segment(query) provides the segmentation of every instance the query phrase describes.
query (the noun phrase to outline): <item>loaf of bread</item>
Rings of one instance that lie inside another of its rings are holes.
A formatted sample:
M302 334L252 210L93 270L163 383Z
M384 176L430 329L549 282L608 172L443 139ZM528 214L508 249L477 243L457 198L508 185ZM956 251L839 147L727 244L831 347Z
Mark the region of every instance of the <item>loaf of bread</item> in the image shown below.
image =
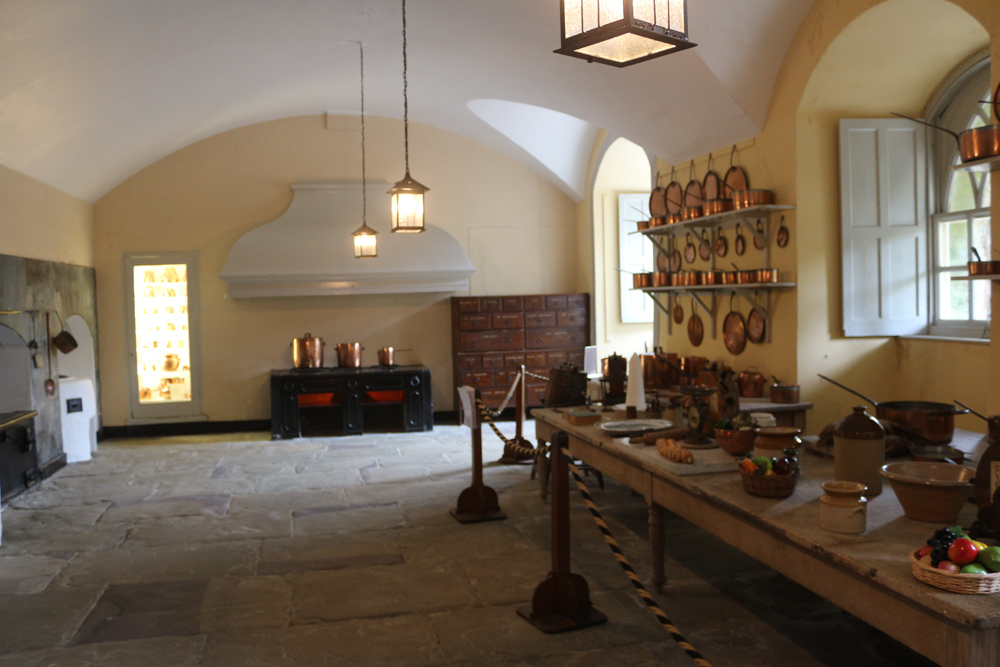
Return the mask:
M675 440L671 439L659 439L656 443L657 449L661 456L671 461L679 463L690 464L694 462L694 457L692 452L679 446Z

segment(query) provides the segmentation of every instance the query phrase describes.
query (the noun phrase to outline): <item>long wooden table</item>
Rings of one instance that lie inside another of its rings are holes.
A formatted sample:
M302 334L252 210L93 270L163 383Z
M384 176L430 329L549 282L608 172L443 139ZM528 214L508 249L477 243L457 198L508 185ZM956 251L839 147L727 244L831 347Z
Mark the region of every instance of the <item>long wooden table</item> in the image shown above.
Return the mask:
M860 535L840 535L819 528L819 509L822 483L833 479L833 462L806 454L800 456L802 473L791 498L769 499L746 495L734 463L734 472L684 476L671 473L654 448L631 445L611 437L596 427L571 425L561 412L551 409L534 409L538 442L549 443L554 432L566 431L573 456L644 495L649 509L650 535L654 566L654 583L660 589L665 581L663 565L664 532L661 508L666 508L715 535L945 667L984 667L998 664L1000 633L1000 596L952 594L915 580L907 554L922 545L939 525L908 520L888 483L882 494L869 500L866 532ZM975 519L975 508L968 504L958 519L966 527Z

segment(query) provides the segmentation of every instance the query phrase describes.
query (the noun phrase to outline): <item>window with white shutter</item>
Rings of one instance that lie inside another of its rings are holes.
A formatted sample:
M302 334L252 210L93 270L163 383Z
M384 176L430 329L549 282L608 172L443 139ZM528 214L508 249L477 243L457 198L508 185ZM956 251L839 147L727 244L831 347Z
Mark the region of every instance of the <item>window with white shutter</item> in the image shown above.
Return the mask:
M924 127L902 119L842 119L840 123L840 155L844 334L849 337L906 335L926 333L929 321L927 249L927 184L926 134Z

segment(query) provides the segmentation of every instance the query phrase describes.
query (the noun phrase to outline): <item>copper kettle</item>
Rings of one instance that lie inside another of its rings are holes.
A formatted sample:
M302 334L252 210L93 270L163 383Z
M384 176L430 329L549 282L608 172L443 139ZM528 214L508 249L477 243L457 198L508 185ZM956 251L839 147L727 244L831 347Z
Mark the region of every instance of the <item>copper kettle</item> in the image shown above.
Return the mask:
M293 357L293 368L321 368L323 364L323 348L325 344L322 338L317 337L313 337L310 333L306 333L304 337L298 338L294 338L291 344Z

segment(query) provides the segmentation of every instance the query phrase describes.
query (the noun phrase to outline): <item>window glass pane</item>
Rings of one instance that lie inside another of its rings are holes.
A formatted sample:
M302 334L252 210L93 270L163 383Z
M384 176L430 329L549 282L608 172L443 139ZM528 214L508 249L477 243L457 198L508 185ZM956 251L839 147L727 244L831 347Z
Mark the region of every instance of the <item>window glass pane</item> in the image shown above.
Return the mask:
M966 283L972 285L973 295L973 312L972 316L974 320L983 321L989 321L991 313L991 293L990 286L993 281L985 280L977 280ZM986 338L989 335L987 329Z
M135 265L133 275L136 331L136 370L138 374L139 404L191 401L189 325L188 317L187 264L166 265Z
M949 198L947 211L952 212L972 209L977 207L973 185L973 178L972 173L963 171L955 171L951 178L951 186L949 189Z
M980 207L983 208L987 208L991 206L992 186L992 179L988 177L988 173L983 188L983 201Z
M969 287L974 281L951 281L952 276L965 275L966 271L955 272L943 271L938 274L939 302L939 320L969 320Z
M945 267L963 265L967 262L969 252L966 246L968 241L967 224L966 219L960 219L939 223L938 234L938 247L937 262L939 267Z
M978 216L973 219L971 245L976 248L983 260L987 260L992 259L991 239L990 220L990 216ZM969 258L974 260L974 257Z

